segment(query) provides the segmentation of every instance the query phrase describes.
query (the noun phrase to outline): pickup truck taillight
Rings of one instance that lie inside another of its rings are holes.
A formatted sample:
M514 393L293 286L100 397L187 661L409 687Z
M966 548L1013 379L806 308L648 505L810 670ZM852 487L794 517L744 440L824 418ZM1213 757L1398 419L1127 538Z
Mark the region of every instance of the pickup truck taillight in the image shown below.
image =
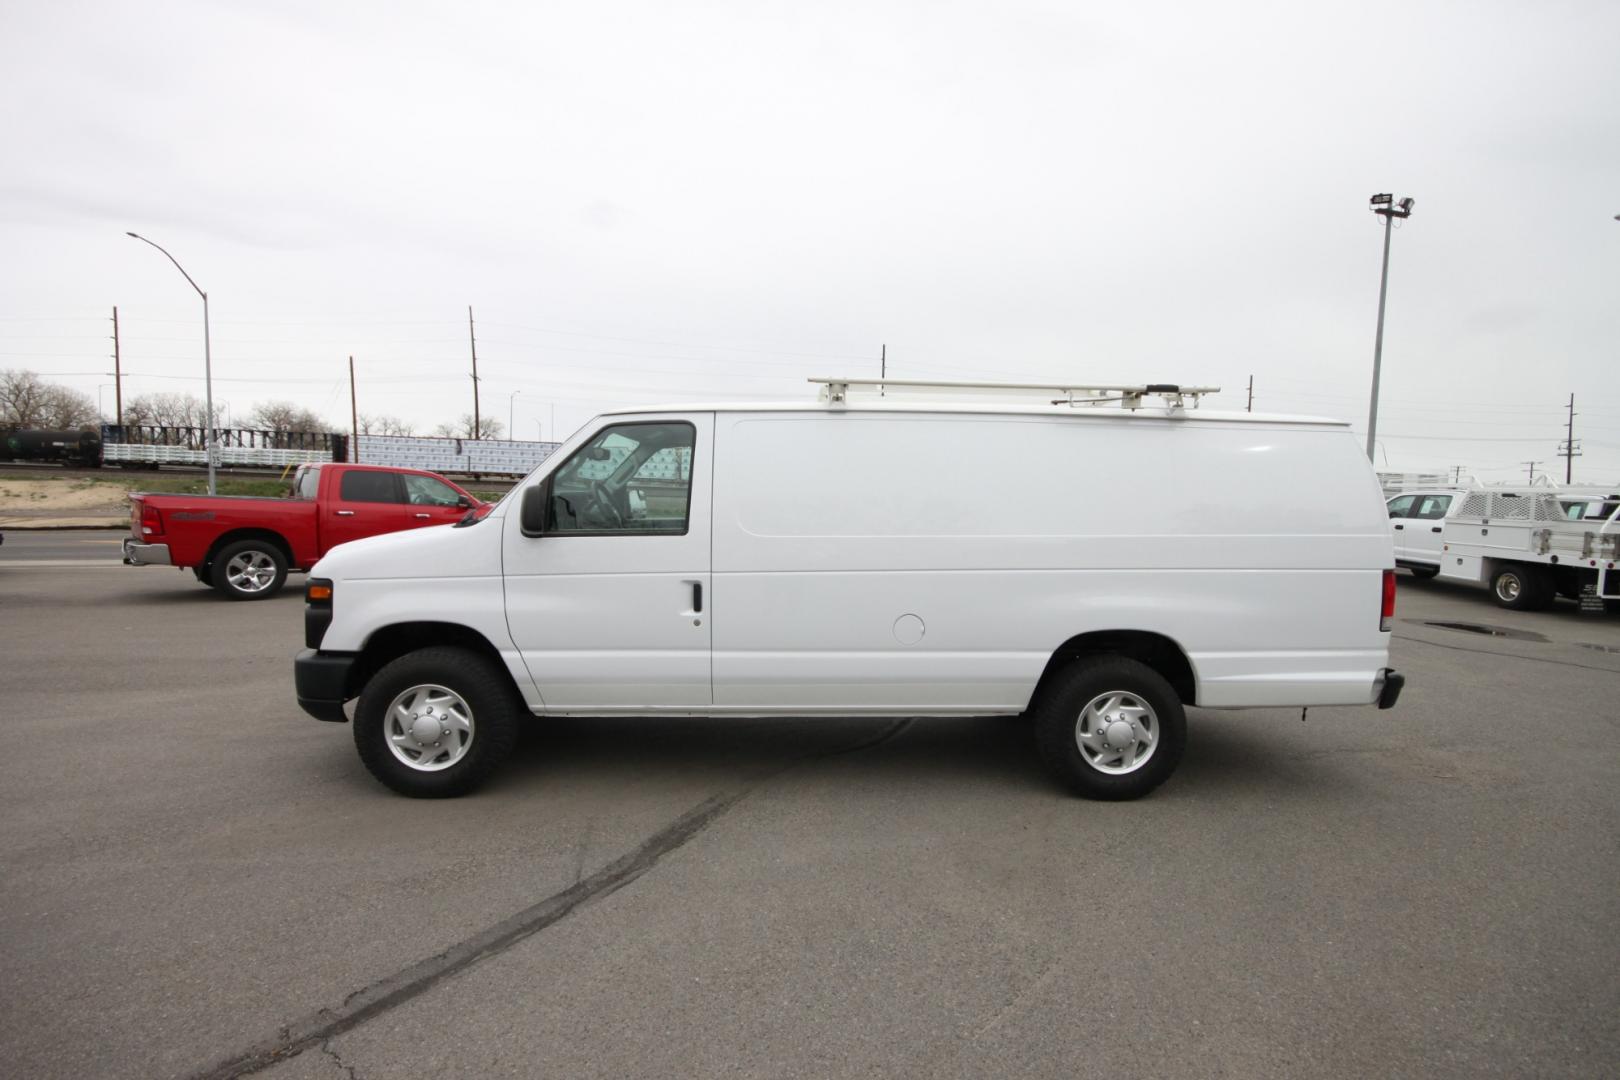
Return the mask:
M1394 569L1384 569L1382 583L1382 604L1380 630L1387 632L1392 630L1395 609L1396 587Z
M150 504L143 503L141 517L141 533L145 537L163 534L163 524L161 516L157 508Z

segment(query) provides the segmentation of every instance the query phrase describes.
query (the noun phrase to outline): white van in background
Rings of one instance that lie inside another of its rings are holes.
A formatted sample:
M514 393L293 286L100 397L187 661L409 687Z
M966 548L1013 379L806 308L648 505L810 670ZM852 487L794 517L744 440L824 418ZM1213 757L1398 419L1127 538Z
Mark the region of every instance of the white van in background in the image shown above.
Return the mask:
M299 703L318 719L345 721L344 702L357 697L353 732L362 760L382 783L411 796L460 795L487 779L507 753L522 715L945 716L1033 713L1044 760L1077 793L1098 798L1140 797L1170 776L1186 744L1185 708L1394 704L1404 680L1387 667L1394 594L1392 550L1379 485L1346 423L1193 409L1199 390L1171 386L1084 388L823 381L821 403L645 408L605 414L585 426L483 518L342 545L313 568L307 587L306 646L294 665Z

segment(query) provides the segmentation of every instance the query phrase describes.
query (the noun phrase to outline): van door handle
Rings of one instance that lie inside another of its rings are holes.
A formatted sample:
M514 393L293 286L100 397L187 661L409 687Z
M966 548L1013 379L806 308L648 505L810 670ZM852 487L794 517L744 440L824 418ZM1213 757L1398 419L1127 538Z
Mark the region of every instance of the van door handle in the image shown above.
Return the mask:
M1400 524L1397 524L1392 527L1396 530L1403 530L1405 525Z
M1431 533L1440 533L1443 531L1442 527L1431 527Z
M700 582L693 582L693 611L699 613L703 611L702 600L702 586Z
M339 510L335 512L337 516L355 516L355 512L351 510Z

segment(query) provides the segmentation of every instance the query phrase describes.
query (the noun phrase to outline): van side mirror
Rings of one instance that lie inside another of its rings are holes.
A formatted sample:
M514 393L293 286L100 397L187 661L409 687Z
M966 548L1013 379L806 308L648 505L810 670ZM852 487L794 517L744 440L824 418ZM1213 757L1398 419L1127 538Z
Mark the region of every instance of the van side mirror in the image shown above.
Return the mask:
M542 483L530 487L524 491L520 511L520 520L521 530L525 536L534 537L542 535L544 531L548 484Z

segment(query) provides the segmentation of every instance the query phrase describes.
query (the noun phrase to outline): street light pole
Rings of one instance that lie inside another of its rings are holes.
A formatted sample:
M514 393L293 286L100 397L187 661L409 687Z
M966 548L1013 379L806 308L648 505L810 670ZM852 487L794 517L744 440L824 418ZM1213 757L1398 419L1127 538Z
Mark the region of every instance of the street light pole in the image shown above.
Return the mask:
M206 442L208 489L210 495L217 494L216 473L216 457L213 404L211 378L211 352L209 320L208 294L203 291L172 255L160 245L129 230L127 235L146 243L163 253L176 267L202 299L203 303L205 342L205 374Z
M513 406L516 396L521 393L521 390L514 390L509 395L509 420L507 428L509 438L516 438L513 420L514 415Z
M1395 202L1391 194L1376 194L1369 200L1373 213L1385 217L1385 231L1375 341L1375 350L1367 441L1367 456L1371 462L1374 458L1375 440L1381 371L1381 356L1387 289L1390 245L1393 219L1410 217L1414 200L1408 197Z

